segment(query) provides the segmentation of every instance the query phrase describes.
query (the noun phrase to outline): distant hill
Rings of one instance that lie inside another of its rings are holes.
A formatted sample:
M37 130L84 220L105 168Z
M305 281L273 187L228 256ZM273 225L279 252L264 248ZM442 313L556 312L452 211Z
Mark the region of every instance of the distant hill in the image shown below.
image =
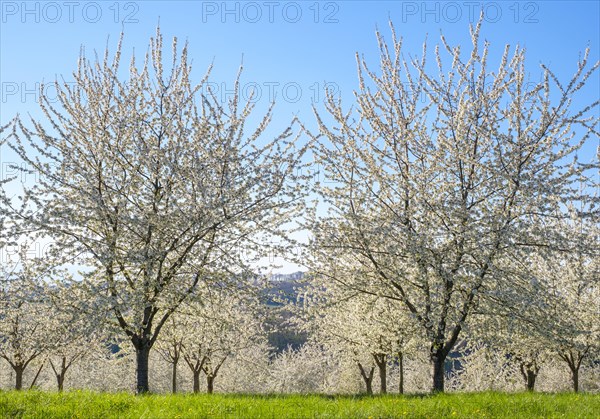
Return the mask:
M278 353L289 347L296 349L306 342L306 335L298 331L289 321L291 314L284 306L284 302L292 302L297 300L298 290L302 289L305 285L302 281L304 277L304 273L299 271L291 274L278 274L274 275L269 278L269 286L266 297L266 304L271 308L267 326L270 331L268 339L270 345Z
M269 283L270 285L267 292L267 305L272 306L281 306L280 300L289 301L295 301L297 296L298 290L304 287L306 285L301 281L304 277L304 272L299 271L291 274L280 274L272 275L269 279Z
M302 279L303 279L305 272L299 271L296 272L288 274L274 274L269 278L271 282L286 281L298 281Z

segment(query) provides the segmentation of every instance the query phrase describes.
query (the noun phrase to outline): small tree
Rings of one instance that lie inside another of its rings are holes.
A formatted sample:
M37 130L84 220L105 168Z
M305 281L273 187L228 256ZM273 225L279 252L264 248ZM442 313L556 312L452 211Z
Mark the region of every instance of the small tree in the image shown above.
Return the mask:
M0 280L0 357L6 360L15 373L15 390L21 390L24 384L23 380L26 369L35 360L40 359L46 355L51 345L48 321L52 316L51 306L47 298L47 291L44 281L51 275L46 265L36 258L27 258L27 245L22 245L20 251L16 253L17 259L11 263L13 269L8 269ZM42 362L31 386L35 384L44 363Z
M585 358L597 350L600 330L597 323L600 298L598 279L598 228L593 211L578 209L571 203L543 226L545 233L552 238L548 246L538 249L524 247L519 252L497 264L511 279L510 283L501 282L485 289L486 302L481 304L476 315L477 321L471 326L471 337L482 337L491 347L509 354L517 361L528 391L534 389L535 381L542 364L552 353L567 364L570 369L574 392L579 390L579 370Z
M597 353L600 348L600 271L600 231L598 221L598 211L584 202L579 202L579 208L574 204L569 205L568 216L560 219L552 226L560 238L561 247L548 252L537 264L539 276L544 281L547 291L548 315L540 322L541 326L549 330L551 344L559 358L567 364L571 373L573 392L579 392L579 371L586 358Z
M63 391L67 373L76 362L80 362L88 355L95 351L99 351L103 344L102 340L106 338L105 330L106 328L105 313L97 311L94 306L90 304L89 297L79 283L67 277L61 278L55 278L48 288L48 298L51 303L51 312L46 324L49 341L48 345L47 360L56 378L58 391Z
M373 394L373 384L374 370L378 369L381 395L387 393L387 369L389 361L396 360L399 364L399 393L404 391L404 378L403 359L404 353L414 348L418 338L415 322L411 318L405 308L394 304L388 299L348 289L345 285L351 281L348 277L354 275L362 275L369 276L369 272L349 271L348 265L342 264L343 270L336 269L337 265L331 265L329 271L321 271L320 275L309 276L310 286L305 289L297 304L296 313L300 318L302 326L309 334L312 342L328 346L330 350L336 350L355 361L366 388L366 394Z
M181 308L174 316L166 336L167 340L160 345L169 350L169 357L174 368L176 364L172 361L177 357L182 358L191 370L193 377L193 392L200 392L200 374L205 373L208 394L214 392L214 383L224 363L234 355L254 346L264 343L265 336L261 311L258 300L252 297L253 291L239 289L239 285L232 288L232 284L221 283L219 286L201 287Z
M172 393L177 393L178 367L179 361L181 360L183 345L183 332L180 325L177 322L177 316L172 316L167 323L161 335L161 337L157 342L157 350L160 355L167 363L171 365L171 389Z

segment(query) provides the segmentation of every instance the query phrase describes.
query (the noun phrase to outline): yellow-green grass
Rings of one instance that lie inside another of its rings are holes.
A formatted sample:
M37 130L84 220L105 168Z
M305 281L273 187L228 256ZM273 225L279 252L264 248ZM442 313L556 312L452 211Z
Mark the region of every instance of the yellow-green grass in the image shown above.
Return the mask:
M305 395L221 395L189 394L167 395L152 394L143 396L121 393L112 394L81 391L59 393L34 391L0 391L0 417L7 418L195 418L404 418L600 418L600 395L584 394L555 394L529 393L507 394L494 392L411 396L399 396L395 395L368 397Z

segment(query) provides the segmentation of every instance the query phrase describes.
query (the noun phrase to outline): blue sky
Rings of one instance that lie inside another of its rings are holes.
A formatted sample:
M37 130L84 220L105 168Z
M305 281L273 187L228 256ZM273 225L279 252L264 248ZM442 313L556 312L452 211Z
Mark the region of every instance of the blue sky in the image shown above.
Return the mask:
M591 62L599 60L600 44L600 1L324 1L55 1L29 2L0 0L0 123L4 124L18 113L39 116L36 100L36 84L62 75L68 80L76 65L80 47L84 45L89 57L94 50L102 52L108 44L113 51L121 29L125 31L124 54L127 63L134 48L140 59L159 21L168 47L173 36L189 41L197 81L201 78L210 63L215 63L211 79L225 95L231 87L242 57L245 69L241 85L249 89L259 87L258 110L264 109L275 95L276 103L274 127L283 126L296 114L313 126L311 104L322 110L324 88L328 86L339 91L345 103L350 103L352 92L357 86L355 52L362 53L375 68L378 61L375 31L377 26L389 41L388 19L393 21L398 35L404 37L404 54L419 55L426 36L431 47L437 42L441 31L452 44L468 44L468 24L476 21L482 7L486 15L483 27L483 37L491 42L492 57L500 54L505 44L524 46L527 50L527 64L533 80L539 79L540 63L548 64L563 81L574 73L577 57L588 45L591 49ZM591 101L600 94L600 83L597 72L586 93ZM6 150L0 150L0 160L4 163L14 159Z
M441 30L453 43L468 43L468 24L476 19L482 6L487 14L483 30L483 36L491 42L493 51L500 53L504 43L527 47L529 70L538 77L540 61L547 64L565 78L572 74L579 52L589 45L592 50L592 61L599 60L600 10L598 1L515 1L499 2L454 1L444 2L403 1L255 1L234 2L212 1L66 1L26 2L1 0L0 5L0 79L2 86L0 101L0 122L5 122L17 112L34 112L36 95L31 92L39 82L52 80L57 75L68 75L74 70L81 44L89 51L103 51L110 36L109 45L113 50L121 27L126 31L124 57L128 57L134 48L138 56L144 53L158 21L166 38L174 36L189 42L198 80L212 61L215 65L211 80L228 90L243 56L245 83L260 86L265 107L273 93L278 95L277 115L283 118L296 113L310 117L311 102L322 103L323 86L339 87L343 97L349 97L356 86L355 52L363 53L374 64L378 63L374 30L379 27L389 40L387 23L390 18L405 41L404 53L419 54L426 35L430 44L437 42Z

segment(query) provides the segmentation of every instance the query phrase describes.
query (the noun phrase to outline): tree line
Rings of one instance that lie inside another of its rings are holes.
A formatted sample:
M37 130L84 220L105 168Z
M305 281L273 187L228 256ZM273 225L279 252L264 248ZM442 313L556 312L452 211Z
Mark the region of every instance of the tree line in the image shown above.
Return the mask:
M380 392L387 392L387 367L399 370L399 391L403 391L403 357L423 355L430 366L431 390L444 392L449 354L465 347L490 348L517 365L528 389L533 389L544 357L555 356L567 365L577 392L581 365L598 359L600 293L599 288L598 159L579 161L598 137L598 102L586 89L600 64L589 62L589 48L575 64L573 77L564 81L543 64L539 83L529 81L524 48L506 46L497 61L488 42L481 40L481 21L471 29L471 48L451 45L443 35L431 55L425 43L421 57L404 58L401 40L390 23L391 42L376 32L381 61L376 69L357 53L358 87L350 104L329 92L323 109L314 109L315 128L295 117L279 133L272 133L274 102L261 117L255 117L253 101L240 99L241 67L227 102L202 88L212 69L195 85L186 43L182 48L174 37L170 67L163 68L163 36L158 29L141 64L132 56L128 68L122 68L122 42L93 61L81 55L71 83L56 81L57 98L40 95L41 120L17 116L1 129L0 141L22 160L12 168L24 175L36 174L36 183L19 183L19 176L2 178L0 204L1 245L6 249L34 241L49 243L42 258L17 251L3 259L0 355L14 371L16 388L22 388L24 370L39 356L47 359L61 389L69 367L108 342L128 347L135 356L136 392L150 392L150 355L157 352L172 369L172 390L177 391L177 366L183 361L193 374L193 391L199 391L202 373L209 392L227 360L265 346L265 313L259 297L265 274L258 269L267 243L279 243L274 250L284 252L292 246L303 246L303 254L289 256L307 268L306 285L296 301L283 301L291 323L308 335L307 351L334 352L353 362L367 392L373 392L374 370L378 370ZM289 237L297 230L309 232L309 243L296 243ZM310 167L318 167L320 181L308 175Z

